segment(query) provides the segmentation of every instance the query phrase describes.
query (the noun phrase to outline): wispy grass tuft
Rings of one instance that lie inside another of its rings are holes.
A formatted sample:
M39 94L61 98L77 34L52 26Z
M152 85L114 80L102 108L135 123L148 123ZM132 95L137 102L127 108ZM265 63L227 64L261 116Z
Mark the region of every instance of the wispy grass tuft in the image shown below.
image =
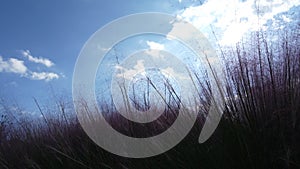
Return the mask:
M194 127L187 137L178 145L167 152L156 157L141 159L129 159L113 155L103 150L90 140L81 127L74 115L72 107L67 104L67 100L57 100L55 105L41 106L36 98L34 100L42 117L36 121L14 117L21 109L10 109L6 101L2 101L0 124L0 168L37 168L54 168L131 168L146 168L178 168L182 169L193 168L217 168L248 168L252 169L267 168L285 168L289 169L300 168L300 64L299 35L291 33L284 33L278 41L274 42L267 41L264 33L256 32L249 39L236 44L235 48L222 49L225 66L225 108L224 115L219 126L213 136L203 144L198 144L198 138L201 128L210 105L211 91L210 82L197 76L197 72L193 72L197 78L194 83L199 90L196 99L201 101L198 118ZM137 125L131 122L126 121L109 105L105 103L100 105L101 109L107 113L106 118L113 127L129 136L142 137L154 135L163 131L171 125L178 112L177 104L166 102L167 108L157 122L146 126ZM143 109L149 108L149 101L145 95L143 104L137 106ZM172 89L174 100L178 102L180 97ZM88 109L87 104L82 102L83 109Z

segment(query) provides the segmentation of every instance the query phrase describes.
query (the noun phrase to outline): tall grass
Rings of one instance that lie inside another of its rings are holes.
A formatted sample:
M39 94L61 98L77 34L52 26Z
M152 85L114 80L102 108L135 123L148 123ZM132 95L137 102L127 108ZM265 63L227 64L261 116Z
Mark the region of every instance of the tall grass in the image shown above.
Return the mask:
M13 115L19 110L7 108L7 102L2 104L2 115L0 119L0 168L51 168L55 169L60 168L146 168L180 168L184 169L193 168L249 168L253 169L266 168L300 168L300 126L299 121L300 117L300 64L299 35L291 33L286 33L276 42L267 41L265 35L260 32L256 32L246 41L240 42L233 48L222 49L225 67L226 80L225 78L226 100L224 115L218 128L211 138L205 144L198 144L198 137L203 123L210 104L211 91L209 82L199 78L195 85L200 88L202 93L199 97L201 101L201 112L194 127L186 138L174 148L165 153L158 156L144 159L128 159L111 154L103 150L90 140L81 127L77 119L68 116L75 113L63 100L57 101L54 109L48 109L40 105L38 100L34 100L41 115L40 119L36 121L13 119ZM108 105L103 103L100 107L109 115L105 117L117 130L131 136L142 137L154 135L163 131L172 124L172 120L176 118L177 109L170 105L156 123L146 126L142 126L126 121ZM146 108L149 102L145 101L141 107ZM55 117L49 117L48 113L55 114Z

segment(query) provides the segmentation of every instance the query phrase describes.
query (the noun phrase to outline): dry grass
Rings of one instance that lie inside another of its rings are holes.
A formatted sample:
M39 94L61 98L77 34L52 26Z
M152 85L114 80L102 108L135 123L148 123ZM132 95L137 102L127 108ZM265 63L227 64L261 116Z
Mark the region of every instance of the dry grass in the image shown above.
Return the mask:
M38 109L43 116L42 120L32 123L28 120L12 119L11 115L16 114L15 110L9 110L4 103L0 123L0 168L11 168L15 169L22 168L73 168L131 168L143 169L152 168L180 168L184 169L191 168L245 168L257 169L262 168L285 168L289 169L300 168L300 85L300 62L299 37L293 34L286 33L284 37L276 43L276 50L269 46L274 45L266 41L262 33L258 32L253 35L253 39L246 42L237 44L235 49L223 49L226 76L226 108L221 123L212 137L204 144L198 144L198 136L205 117L199 116L196 125L185 139L173 149L165 153L155 157L144 159L131 159L115 156L103 150L91 141L84 132L75 118L68 117L69 114L73 114L63 101L57 102L57 109L52 110L57 117L47 117L47 109L43 108L36 102ZM159 122L148 126L141 126L125 121L104 103L101 108L111 115L106 117L115 128L128 135L142 137L156 134L162 131L171 124L172 119L176 118L176 109L167 109ZM199 85L203 94L200 96L204 106L201 110L205 114L209 106L209 100L211 93L208 81L199 80L195 85ZM146 132L139 127L147 128Z

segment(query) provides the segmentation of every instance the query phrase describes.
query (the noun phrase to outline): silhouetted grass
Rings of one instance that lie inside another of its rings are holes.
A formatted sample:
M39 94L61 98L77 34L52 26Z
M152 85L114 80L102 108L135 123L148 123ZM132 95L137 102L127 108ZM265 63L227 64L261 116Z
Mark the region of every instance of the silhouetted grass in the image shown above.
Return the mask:
M165 153L158 156L144 159L130 159L117 156L103 150L90 140L79 124L76 118L71 118L68 114L74 114L63 101L57 101L57 109L51 110L50 114L55 114L55 117L48 117L49 110L40 106L37 100L34 100L42 116L39 120L32 122L28 119L23 120L18 118L12 119L18 110L12 110L3 105L0 127L0 168L50 168L56 169L61 168L117 168L132 169L163 168L168 169L172 168L185 169L225 168L236 169L285 168L289 169L300 168L300 126L299 121L300 117L300 60L299 39L298 35L287 33L276 42L267 42L262 33L258 32L250 40L237 44L235 48L222 49L225 66L225 75L226 103L224 115L219 126L211 138L203 144L198 144L198 137L201 130L201 126L205 120L205 114L209 108L211 91L208 81L200 80L196 83L202 90L201 99L202 103L201 112L194 127L186 138L174 148ZM119 131L131 136L145 136L154 135L162 131L169 126L176 117L177 109L170 106L157 123L144 126L142 131L138 125L125 121L109 106L104 104L100 107L110 115L105 118Z

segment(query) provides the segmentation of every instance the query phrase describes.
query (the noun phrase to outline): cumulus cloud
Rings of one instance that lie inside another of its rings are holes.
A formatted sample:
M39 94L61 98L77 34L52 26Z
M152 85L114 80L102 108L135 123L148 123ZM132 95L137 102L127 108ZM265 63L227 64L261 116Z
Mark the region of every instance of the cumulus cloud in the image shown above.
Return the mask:
M51 80L60 78L61 77L57 74L52 72L35 72L28 69L24 63L24 61L14 58L10 58L6 60L3 59L1 55L0 57L0 72L14 73L17 74L21 75L23 77L28 78L34 80L42 80L49 81Z
M141 60L137 60L135 65L134 65L132 69L123 67L120 65L116 65L115 68L117 70L116 73L116 77L117 77L121 80L125 79L131 81L132 81L137 74L140 74L146 76L146 69L148 68L150 68L145 66L145 62L147 62L146 60L140 59ZM187 80L191 78L185 74L184 73L185 68L183 68L173 69L172 67L168 66L167 66L163 68L160 68L161 71L165 73L167 75L176 79L183 80Z
M54 79L58 79L59 77L59 75L55 73L51 72L31 72L30 77L32 80L42 80L49 81Z
M164 50L165 49L164 45L153 41L148 41L146 42L149 48L151 49L160 50Z
M38 57L36 57L32 56L29 50L25 50L21 51L23 56L27 58L30 61L36 63L45 65L47 67L51 67L55 64L50 60L46 58Z
M3 60L2 56L0 56L0 72L9 72L23 75L26 74L27 70L27 68L24 64L24 61L13 58L9 58L7 61Z
M159 58L160 59L164 58L164 57L161 53L160 51L165 50L165 48L164 44L159 43L152 41L146 41L147 44L149 48L149 50L146 50L145 53L146 54L153 57L155 59Z
M117 72L116 77L120 78L129 79L127 80L132 80L135 75L140 72L144 72L145 70L144 62L146 61L142 60L139 60L135 63L137 64L132 68L134 69L127 69L119 65L118 65L114 67L118 70L118 74Z
M228 0L224 1L216 0L207 0L204 4L199 6L195 6L187 8L181 12L180 16L191 23L207 36L212 36L211 25L218 31L218 40L221 45L230 45L234 44L239 41L246 32L251 31L255 31L261 29L266 29L265 25L269 19L273 20L275 15L282 13L287 11L294 6L300 5L300 0L262 0L258 1L254 0L247 0L243 1L239 0ZM283 18L287 21L291 21L287 18Z

